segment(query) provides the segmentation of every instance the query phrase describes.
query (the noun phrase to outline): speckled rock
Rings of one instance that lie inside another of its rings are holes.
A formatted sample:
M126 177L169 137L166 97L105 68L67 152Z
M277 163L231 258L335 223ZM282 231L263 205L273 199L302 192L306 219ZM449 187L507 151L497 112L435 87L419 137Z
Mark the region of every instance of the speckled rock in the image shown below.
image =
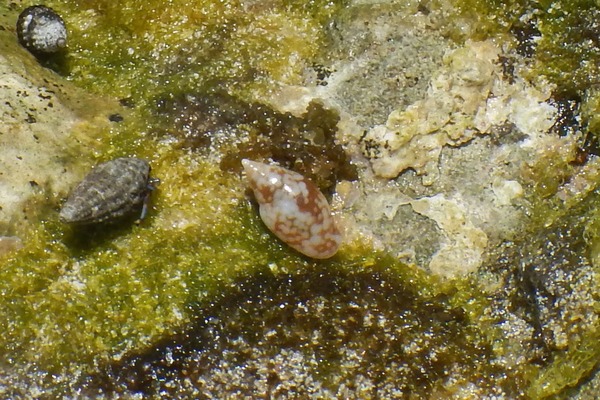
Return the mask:
M560 160L572 160L579 139L577 124L567 133L561 131L561 106L550 97L554 86L543 80L531 81L520 75L527 72L526 62L510 47L502 48L493 41L468 41L459 46L441 39L443 11L388 5L363 5L358 3L346 11L337 28L344 36L333 30L328 73L319 74L303 88L284 87L274 99L276 107L293 112L301 112L309 100L317 99L340 112L339 138L361 171L358 182L339 186L333 202L346 212L341 212L347 237L360 241L369 240L374 247L384 249L409 262L414 262L441 276L460 276L474 271L484 263L486 250L512 238L527 222L527 186L531 172L527 166L542 162L557 150ZM363 93L367 84L378 85L368 92L378 94L376 101ZM576 188L586 184L588 174L582 171ZM371 62L385 56L385 63L374 69ZM411 54L419 60L418 67L406 57ZM394 77L399 87L393 90L388 87ZM386 31L387 25L399 28L396 32ZM573 192L573 183L563 189ZM408 85L408 77L414 77L413 85ZM370 18L378 24L363 23ZM443 208L438 199L445 199Z
M92 159L95 145L92 140L109 122L106 115L120 107L105 100L95 99L74 87L63 78L52 71L42 67L34 57L18 44L15 36L10 31L2 29L0 33L2 48L0 59L0 96L3 100L0 105L0 146L2 150L0 154L0 194L0 233L4 235L21 235L42 216L47 217L47 210L56 203L58 197L66 195L73 183L79 176L84 165L74 166L69 164L79 156L78 161L85 165L87 159ZM3 13L0 22L4 27L14 23Z

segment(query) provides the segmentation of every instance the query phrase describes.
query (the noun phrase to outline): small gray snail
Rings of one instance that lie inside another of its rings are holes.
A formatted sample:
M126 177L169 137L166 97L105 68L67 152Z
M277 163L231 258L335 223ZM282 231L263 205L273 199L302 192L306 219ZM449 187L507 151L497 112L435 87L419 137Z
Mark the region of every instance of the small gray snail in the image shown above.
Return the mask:
M147 204L150 194L158 180L149 177L150 167L147 161L137 158L118 158L98 165L75 187L62 207L59 217L62 222L73 224L93 224L113 220L126 215L141 207L141 220L145 217L147 210Z
M26 8L19 16L16 27L17 34L20 44L36 56L55 53L67 47L67 30L63 19L51 8L41 5L37 5Z

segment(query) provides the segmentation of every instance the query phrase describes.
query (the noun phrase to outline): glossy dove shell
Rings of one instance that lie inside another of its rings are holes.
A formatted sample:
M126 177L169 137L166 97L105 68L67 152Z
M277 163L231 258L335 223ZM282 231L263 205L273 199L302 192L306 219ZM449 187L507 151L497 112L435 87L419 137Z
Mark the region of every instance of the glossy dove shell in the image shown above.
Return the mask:
M64 223L83 224L96 223L118 218L127 214L138 208L146 199L151 188L149 175L150 167L147 161L137 158L119 158L97 165L73 190L61 209L59 217Z
M300 174L278 166L269 165L244 159L242 163L249 183L259 204L259 212L264 223L277 237L296 250L309 257L317 259L325 259L333 256L337 251L341 243L341 236L332 216L328 202L317 187Z

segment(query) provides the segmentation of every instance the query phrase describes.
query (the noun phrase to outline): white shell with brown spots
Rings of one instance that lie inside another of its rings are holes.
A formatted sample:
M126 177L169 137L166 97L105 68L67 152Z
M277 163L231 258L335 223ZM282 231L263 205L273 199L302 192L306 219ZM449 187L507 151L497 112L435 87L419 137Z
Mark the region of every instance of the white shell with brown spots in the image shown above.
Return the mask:
M297 173L278 166L269 165L244 159L242 163L251 187L258 202L260 215L264 223L277 237L296 250L309 257L317 259L324 259L332 257L337 251L341 243L342 238L332 216L328 202L318 188L311 182L301 175Z

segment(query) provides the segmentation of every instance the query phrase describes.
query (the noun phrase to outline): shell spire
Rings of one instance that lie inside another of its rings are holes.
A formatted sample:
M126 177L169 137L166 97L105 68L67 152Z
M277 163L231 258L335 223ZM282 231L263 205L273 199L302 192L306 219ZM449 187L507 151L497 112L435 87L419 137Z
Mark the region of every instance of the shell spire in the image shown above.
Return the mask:
M242 163L251 188L259 205L260 216L265 224L277 237L296 250L309 257L317 259L324 259L332 257L337 251L342 241L341 234L336 226L327 201L324 196L316 186L302 175L278 166L269 165L249 160L243 158Z

